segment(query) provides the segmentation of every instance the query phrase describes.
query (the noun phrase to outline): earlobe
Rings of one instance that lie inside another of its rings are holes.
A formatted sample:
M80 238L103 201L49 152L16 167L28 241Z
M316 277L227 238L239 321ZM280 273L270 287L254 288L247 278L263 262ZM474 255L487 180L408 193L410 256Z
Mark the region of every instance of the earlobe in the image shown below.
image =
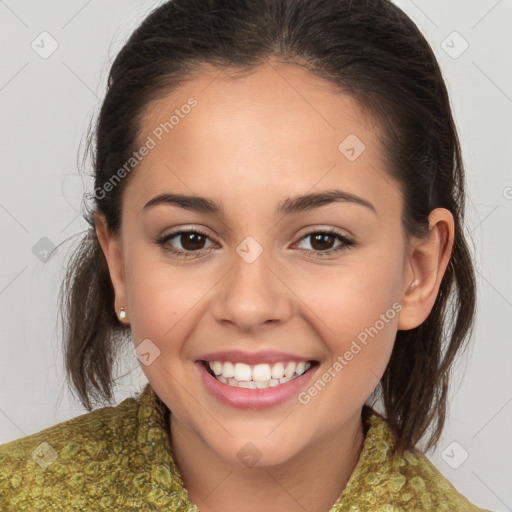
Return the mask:
M124 270L122 252L119 239L109 229L104 215L99 212L95 212L94 216L95 222L95 229L98 240L101 247L107 263L111 280L115 293L115 303L113 306L120 320L126 319L126 306L127 302ZM124 312L124 316L119 313Z
M417 327L423 323L431 312L438 294L440 286L451 256L454 240L454 223L452 214L444 208L439 208L432 211L429 217L429 234L424 239L415 238L411 240L409 255L407 261L408 267L404 273L405 278L404 289L401 301L402 309L399 314L397 328L401 330L408 330Z

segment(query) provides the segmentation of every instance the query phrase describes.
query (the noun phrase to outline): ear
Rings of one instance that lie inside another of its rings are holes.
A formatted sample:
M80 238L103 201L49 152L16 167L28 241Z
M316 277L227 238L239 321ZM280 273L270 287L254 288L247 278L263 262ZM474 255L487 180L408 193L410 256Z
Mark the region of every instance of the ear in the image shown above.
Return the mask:
M115 302L114 307L118 317L122 307L125 308L127 318L128 312L124 269L123 265L122 250L121 244L119 238L112 233L108 227L106 220L103 214L99 212L94 212L95 228L97 237L108 265L110 276L115 293ZM119 319L120 322L128 325L128 321Z
M404 288L402 297L400 301L402 308L398 316L397 330L407 330L412 329L422 324L430 313L437 297L440 286L451 256L454 240L454 221L451 212L443 208L437 208L429 214L429 235L424 239L412 238L405 273Z

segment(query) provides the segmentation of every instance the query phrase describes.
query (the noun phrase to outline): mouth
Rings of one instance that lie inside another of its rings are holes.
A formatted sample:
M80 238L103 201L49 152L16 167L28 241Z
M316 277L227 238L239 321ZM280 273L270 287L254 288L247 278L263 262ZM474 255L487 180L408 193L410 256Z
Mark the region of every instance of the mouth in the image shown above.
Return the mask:
M229 386L250 389L263 389L271 387L277 387L293 380L303 375L319 364L318 361L299 361L301 362L288 361L278 362L270 364L262 363L263 364L249 365L241 362L217 361L209 361L201 360L200 362L204 365L208 373L218 381Z

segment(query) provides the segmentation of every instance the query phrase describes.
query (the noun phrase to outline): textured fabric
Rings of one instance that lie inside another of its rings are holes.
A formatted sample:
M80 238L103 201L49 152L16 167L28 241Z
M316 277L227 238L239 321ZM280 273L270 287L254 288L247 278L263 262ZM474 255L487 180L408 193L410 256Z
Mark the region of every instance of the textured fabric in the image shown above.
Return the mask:
M47 511L155 511L198 512L198 508L191 502L173 458L168 432L166 408L148 383L136 396L126 399L115 407L105 407L82 415L31 435L0 446L0 512ZM368 407L364 417L366 437L358 463L345 489L329 512L394 512L411 511L488 512L472 504L456 490L421 452L409 452L398 458L393 451L393 435L384 419Z

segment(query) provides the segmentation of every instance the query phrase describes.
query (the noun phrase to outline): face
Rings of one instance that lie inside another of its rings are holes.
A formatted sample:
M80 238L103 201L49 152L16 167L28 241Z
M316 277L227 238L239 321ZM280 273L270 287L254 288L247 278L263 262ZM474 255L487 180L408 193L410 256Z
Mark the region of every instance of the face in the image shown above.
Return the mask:
M114 277L117 306L125 306L136 347L144 347L145 361L140 364L153 388L172 411L172 419L225 460L240 465L239 450L250 441L257 448L261 464L278 464L343 429L360 415L362 406L377 385L389 359L402 313L401 301L414 276L401 220L402 200L399 185L387 174L376 126L349 96L336 92L331 85L295 66L266 64L250 75L234 79L218 72L199 74L164 98L148 105L139 136L140 146L149 141L150 150L135 169L123 194L120 239L115 242L122 265ZM206 198L202 203L159 200L146 204L163 193ZM320 200L298 200L302 196L333 193ZM175 113L172 129L162 130L163 124Z

